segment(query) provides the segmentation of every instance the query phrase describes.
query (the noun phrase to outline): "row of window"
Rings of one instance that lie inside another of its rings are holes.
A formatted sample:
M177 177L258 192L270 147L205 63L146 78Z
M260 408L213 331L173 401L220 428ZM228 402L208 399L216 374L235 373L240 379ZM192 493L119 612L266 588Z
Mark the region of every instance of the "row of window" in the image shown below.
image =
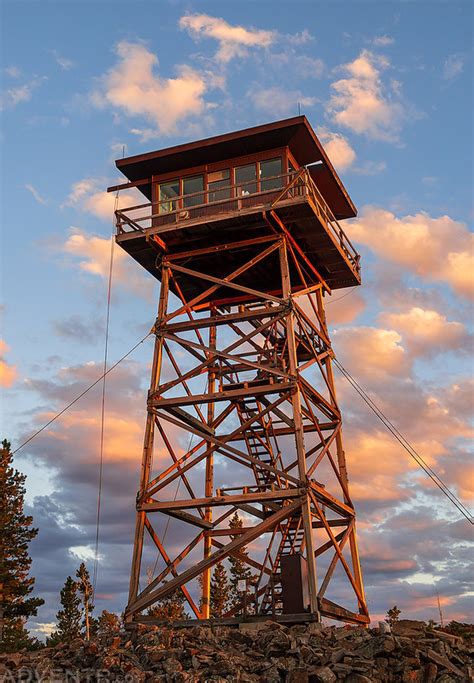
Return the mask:
M207 173L207 188L205 188L205 178L202 174L169 181L158 185L159 213L167 213L182 208L186 208L227 199L244 196L258 192L263 192L283 187L283 180L281 176L282 172L282 159L280 157L272 159ZM182 206L178 206L176 198L183 195Z

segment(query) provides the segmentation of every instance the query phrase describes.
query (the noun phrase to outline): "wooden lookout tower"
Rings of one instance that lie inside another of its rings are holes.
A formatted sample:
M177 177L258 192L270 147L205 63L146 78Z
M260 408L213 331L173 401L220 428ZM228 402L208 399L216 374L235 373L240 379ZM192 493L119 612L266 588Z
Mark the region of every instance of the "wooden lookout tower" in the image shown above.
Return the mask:
M271 618L292 623L327 618L362 624L369 622L357 547L354 506L350 494L332 366L333 355L323 304L333 290L360 285L359 257L339 222L356 215L355 207L306 118L301 116L116 161L117 166L130 182L109 191L137 186L147 200L142 205L116 211L117 243L161 283L142 460L127 618L129 624L153 621L153 604L180 591L197 620L218 618L224 623ZM225 613L213 614L209 583L216 563L239 559L248 569Z

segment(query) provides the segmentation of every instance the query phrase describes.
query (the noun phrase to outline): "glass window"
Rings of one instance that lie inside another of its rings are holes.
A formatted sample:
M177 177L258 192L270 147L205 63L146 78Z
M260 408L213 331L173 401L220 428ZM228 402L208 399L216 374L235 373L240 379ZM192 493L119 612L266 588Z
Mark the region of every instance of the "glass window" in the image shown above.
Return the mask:
M178 208L177 205L176 199L179 195L179 180L174 180L159 185L159 213L166 213L174 211Z
M204 194L196 194L204 191L204 179L203 175L199 175L186 178L183 179L183 193L184 197L183 202L184 207L191 207L205 203L204 202ZM185 196L187 195L193 195L191 196Z
M257 192L256 173L256 164L251 164L243 166L235 168L235 183L237 187L237 196L243 196Z
M209 193L208 198L208 202L215 202L221 200L228 199L231 197L230 180L230 169L223 169L225 170L216 171L208 174L208 189Z
M275 176L281 176L282 172L282 161L280 157L260 162L260 169L261 191L264 191L281 188L283 179Z

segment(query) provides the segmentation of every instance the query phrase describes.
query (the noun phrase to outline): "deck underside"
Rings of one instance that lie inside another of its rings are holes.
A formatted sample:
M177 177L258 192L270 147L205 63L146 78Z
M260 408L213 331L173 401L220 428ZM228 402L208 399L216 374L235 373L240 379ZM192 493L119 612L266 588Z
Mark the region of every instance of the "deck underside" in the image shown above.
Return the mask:
M297 198L280 202L275 206L260 205L239 211L224 212L208 216L157 225L138 231L126 232L116 235L117 243L153 276L159 278L159 265L162 255L199 249L206 249L228 243L272 235L282 230L279 221L283 224L331 290L360 285L360 275L357 268L352 264L335 236L318 218L313 203L307 199ZM212 272L215 277L224 278L249 259L256 247L249 244L248 248L223 250L218 260L213 253L196 256L186 265L202 272ZM278 264L271 261L279 257L273 254L253 268L250 275L239 278L241 285L273 292L277 295L281 292ZM202 292L202 281L190 282L189 277L177 282L188 301ZM304 272L306 283L314 284L318 281L310 268ZM224 298L232 293L221 286L219 290L219 298ZM298 282L298 273L292 272L292 282Z

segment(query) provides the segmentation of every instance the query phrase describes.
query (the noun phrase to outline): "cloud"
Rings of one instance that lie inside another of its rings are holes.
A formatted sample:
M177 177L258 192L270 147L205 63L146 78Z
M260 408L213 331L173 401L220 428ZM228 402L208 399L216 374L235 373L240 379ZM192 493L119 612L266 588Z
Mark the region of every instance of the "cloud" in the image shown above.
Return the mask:
M385 47L393 44L395 41L393 37L386 35L376 36L372 41L372 44L377 47Z
M379 317L381 323L401 333L410 352L417 356L430 355L434 353L451 350L468 349L471 338L463 324L455 321L448 321L444 315L435 310L428 310L417 307L412 307L407 311L399 313L382 313Z
M474 259L472 249L473 236L467 229L464 223L452 219L446 215L434 218L423 212L398 218L392 212L368 205L362 210L360 218L354 220L350 226L350 235L351 239L367 246L379 257L397 264L428 281L439 281L447 283L456 293L464 297L472 298L474 279Z
M25 189L27 189L32 195L37 202L43 205L47 205L47 200L43 197L42 196L34 186L30 184L25 184Z
M208 107L203 97L208 87L204 75L187 65L176 66L177 76L173 78L164 78L155 72L158 62L158 57L142 44L123 41L117 44L115 51L118 57L118 63L99 80L99 86L91 96L91 100L94 105L100 107L110 106L130 117L142 117L152 124L155 137L157 134L169 135L177 131L177 126L189 118L203 115Z
M351 323L363 312L366 307L366 302L360 291L356 288L342 294L336 292L326 301L326 309L327 321L331 326ZM308 311L310 315L312 314Z
M353 164L356 158L356 154L347 139L341 134L332 132L324 127L318 127L316 132L322 143L331 161L337 170L345 170Z
M307 30L309 29L304 29L303 31L293 34L289 34L284 36L287 41L291 44L296 45L307 44L305 43L311 42L315 40L313 35Z
M409 373L411 365L410 359L402 344L402 337L395 330L364 326L358 327L347 327L339 328L334 331L334 346L337 354L344 358L350 358L350 371L357 377L365 377L369 376L373 379L387 379Z
M81 557L87 558L87 548L94 548L96 523L98 468L99 464L101 388L99 384L22 451L19 457L43 466L51 475L53 491L45 497L32 478L27 480L28 489L36 492L33 509L34 520L40 531L31 548L33 559L33 573L37 578L37 593L47 600L38 617L39 624L53 622L60 590L67 575L75 571ZM134 503L138 481L145 415L143 405L146 395L146 364L135 360L123 362L108 375L106 390L105 438L100 539L99 584L107 586L107 593L113 593L117 610L123 610L131 550L130 543L134 518ZM40 403L48 407L24 424L24 435L28 435L75 397L102 373L102 364L93 362L61 369L52 378L48 368L48 380L31 378L25 387L39 395ZM97 606L99 610L109 606L98 591ZM152 351L151 345L143 348L144 360L148 360Z
M88 177L80 180L73 184L70 193L62 206L73 206L90 213L107 222L111 222L116 208L124 208L145 203L145 200L142 194L134 188L120 194L120 192L117 200L115 193L108 193L103 188L107 187L108 183L107 179L101 178Z
M451 54L445 61L443 65L443 70L442 75L444 80L453 80L463 72L465 60L463 56L459 54Z
M387 165L385 161L373 161L369 160L364 162L363 162L352 169L352 172L363 176L374 176L379 174L386 170Z
M17 372L16 367L9 364L3 357L10 349L3 339L0 338L0 386L5 388L9 388L15 381L17 377Z
M20 78L22 74L21 70L17 66L13 65L10 66L5 68L4 71L8 77L13 78Z
M19 86L6 89L0 100L0 110L11 108L13 108L20 104L31 100L34 90L40 86L48 78L44 76L34 78L27 82ZM18 71L18 77L20 74Z
M77 228L71 228L71 234L61 248L62 253L72 257L74 266L84 273L99 277L106 281L109 273L111 245L110 239L87 233ZM153 284L152 279L146 275L144 270L136 264L130 256L117 245L114 250L113 277L113 282L125 286L128 290L145 298L150 299Z
M247 96L258 110L271 114L275 117L284 116L293 111L296 116L299 104L303 106L311 106L316 103L316 98L305 96L298 90L287 90L276 86L268 88L254 87L248 91Z
M220 46L214 58L225 64L235 57L246 57L250 48L262 48L269 47L274 41L277 35L274 31L246 28L239 25L231 25L223 19L203 14L188 14L180 18L179 23L180 28L186 30L193 38L198 39L203 37L212 38L218 41ZM308 32L298 35L301 41L308 41Z
M51 50L51 53L54 57L57 64L64 70L69 70L75 66L74 62L71 60L63 56L56 50Z
M52 322L53 331L59 337L81 344L87 343L94 344L97 342L97 338L103 333L103 325L95 318L88 320L77 314L74 314L66 318Z
M359 134L363 134L372 139L383 140L393 142L397 141L401 126L408 114L399 99L399 82L393 82L389 87L382 82L382 72L391 65L385 57L376 54L364 49L355 60L340 67L347 77L336 81L331 84L333 92L326 107L327 112L332 121Z

